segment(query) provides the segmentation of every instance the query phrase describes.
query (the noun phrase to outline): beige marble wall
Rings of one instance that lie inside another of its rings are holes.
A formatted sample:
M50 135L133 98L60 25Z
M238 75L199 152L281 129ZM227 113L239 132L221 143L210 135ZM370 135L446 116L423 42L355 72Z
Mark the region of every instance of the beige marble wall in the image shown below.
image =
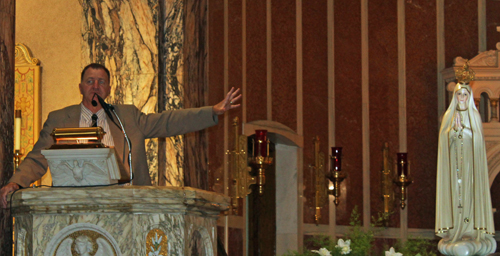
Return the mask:
M16 32L15 37L16 43L23 43L31 49L33 56L41 61L42 75L41 88L42 110L42 124L47 117L49 112L73 104L79 104L81 97L78 88L80 77L81 68L80 61L80 27L75 24L80 24L81 8L76 0L69 1L51 0L40 1L22 0L16 0Z

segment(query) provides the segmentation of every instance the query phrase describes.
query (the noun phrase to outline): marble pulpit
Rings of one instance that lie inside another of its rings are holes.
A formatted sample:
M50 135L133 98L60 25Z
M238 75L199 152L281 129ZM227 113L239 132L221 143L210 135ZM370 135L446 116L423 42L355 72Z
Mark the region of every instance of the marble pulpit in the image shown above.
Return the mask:
M15 248L17 256L33 255L38 256L83 255L105 256L120 255L145 255L150 256L169 255L217 255L217 246L216 221L221 212L227 209L230 201L228 197L215 193L187 187L118 186L102 187L56 188L33 188L18 190L12 197L12 213L15 218Z

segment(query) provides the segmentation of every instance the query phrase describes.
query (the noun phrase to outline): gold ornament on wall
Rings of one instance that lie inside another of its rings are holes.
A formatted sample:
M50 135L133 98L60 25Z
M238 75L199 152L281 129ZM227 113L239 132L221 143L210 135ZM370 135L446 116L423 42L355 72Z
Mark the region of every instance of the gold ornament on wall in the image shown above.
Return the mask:
M315 190L314 208L315 210L315 220L317 226L321 218L321 209L327 204L328 194L328 184L326 178L324 167L325 157L323 152L320 152L320 141L319 136L313 137L314 151L314 164L310 164L309 167L312 171L313 175L313 187Z
M239 204L238 199L245 197L252 192L249 185L256 184L256 178L250 175L251 169L248 165L247 146L247 136L239 134L239 121L238 117L233 118L234 135L234 149L225 153L229 156L230 165L229 163L230 173L229 192L231 199L231 204L232 214L238 215Z

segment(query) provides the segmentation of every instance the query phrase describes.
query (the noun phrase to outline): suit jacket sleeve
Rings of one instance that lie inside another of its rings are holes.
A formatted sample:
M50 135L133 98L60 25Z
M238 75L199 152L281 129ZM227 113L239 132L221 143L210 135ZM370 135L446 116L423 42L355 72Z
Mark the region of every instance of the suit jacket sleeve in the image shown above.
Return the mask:
M9 182L13 182L18 184L22 187L27 187L33 182L41 178L47 171L48 163L44 156L41 154L41 150L48 148L54 143L52 138L51 133L55 127L58 119L54 113L50 113L47 120L44 125L40 133L39 139L34 146L31 152L29 152L25 158L19 166L15 173L9 181Z
M204 129L217 124L218 122L218 117L214 114L211 106L196 108L165 111L161 113L149 114L145 114L133 106L133 109L131 118L136 119L131 123L139 126L137 127L142 133L145 138L167 137L179 135ZM126 120L126 125L130 125L129 121L133 120ZM127 131L130 128L126 127Z

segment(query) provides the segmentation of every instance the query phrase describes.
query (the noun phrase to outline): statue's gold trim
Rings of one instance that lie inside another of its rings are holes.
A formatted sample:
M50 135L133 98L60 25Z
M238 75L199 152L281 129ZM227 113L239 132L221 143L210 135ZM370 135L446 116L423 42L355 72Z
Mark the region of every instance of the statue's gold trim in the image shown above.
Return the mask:
M470 68L470 65L468 60L465 60L465 62L462 68L455 71L455 75L458 82L458 83L463 84L467 84L475 79L475 72L474 70Z
M438 229L439 230L434 233L436 234L440 234L445 233L452 229L454 229L454 227L448 227L444 228Z

